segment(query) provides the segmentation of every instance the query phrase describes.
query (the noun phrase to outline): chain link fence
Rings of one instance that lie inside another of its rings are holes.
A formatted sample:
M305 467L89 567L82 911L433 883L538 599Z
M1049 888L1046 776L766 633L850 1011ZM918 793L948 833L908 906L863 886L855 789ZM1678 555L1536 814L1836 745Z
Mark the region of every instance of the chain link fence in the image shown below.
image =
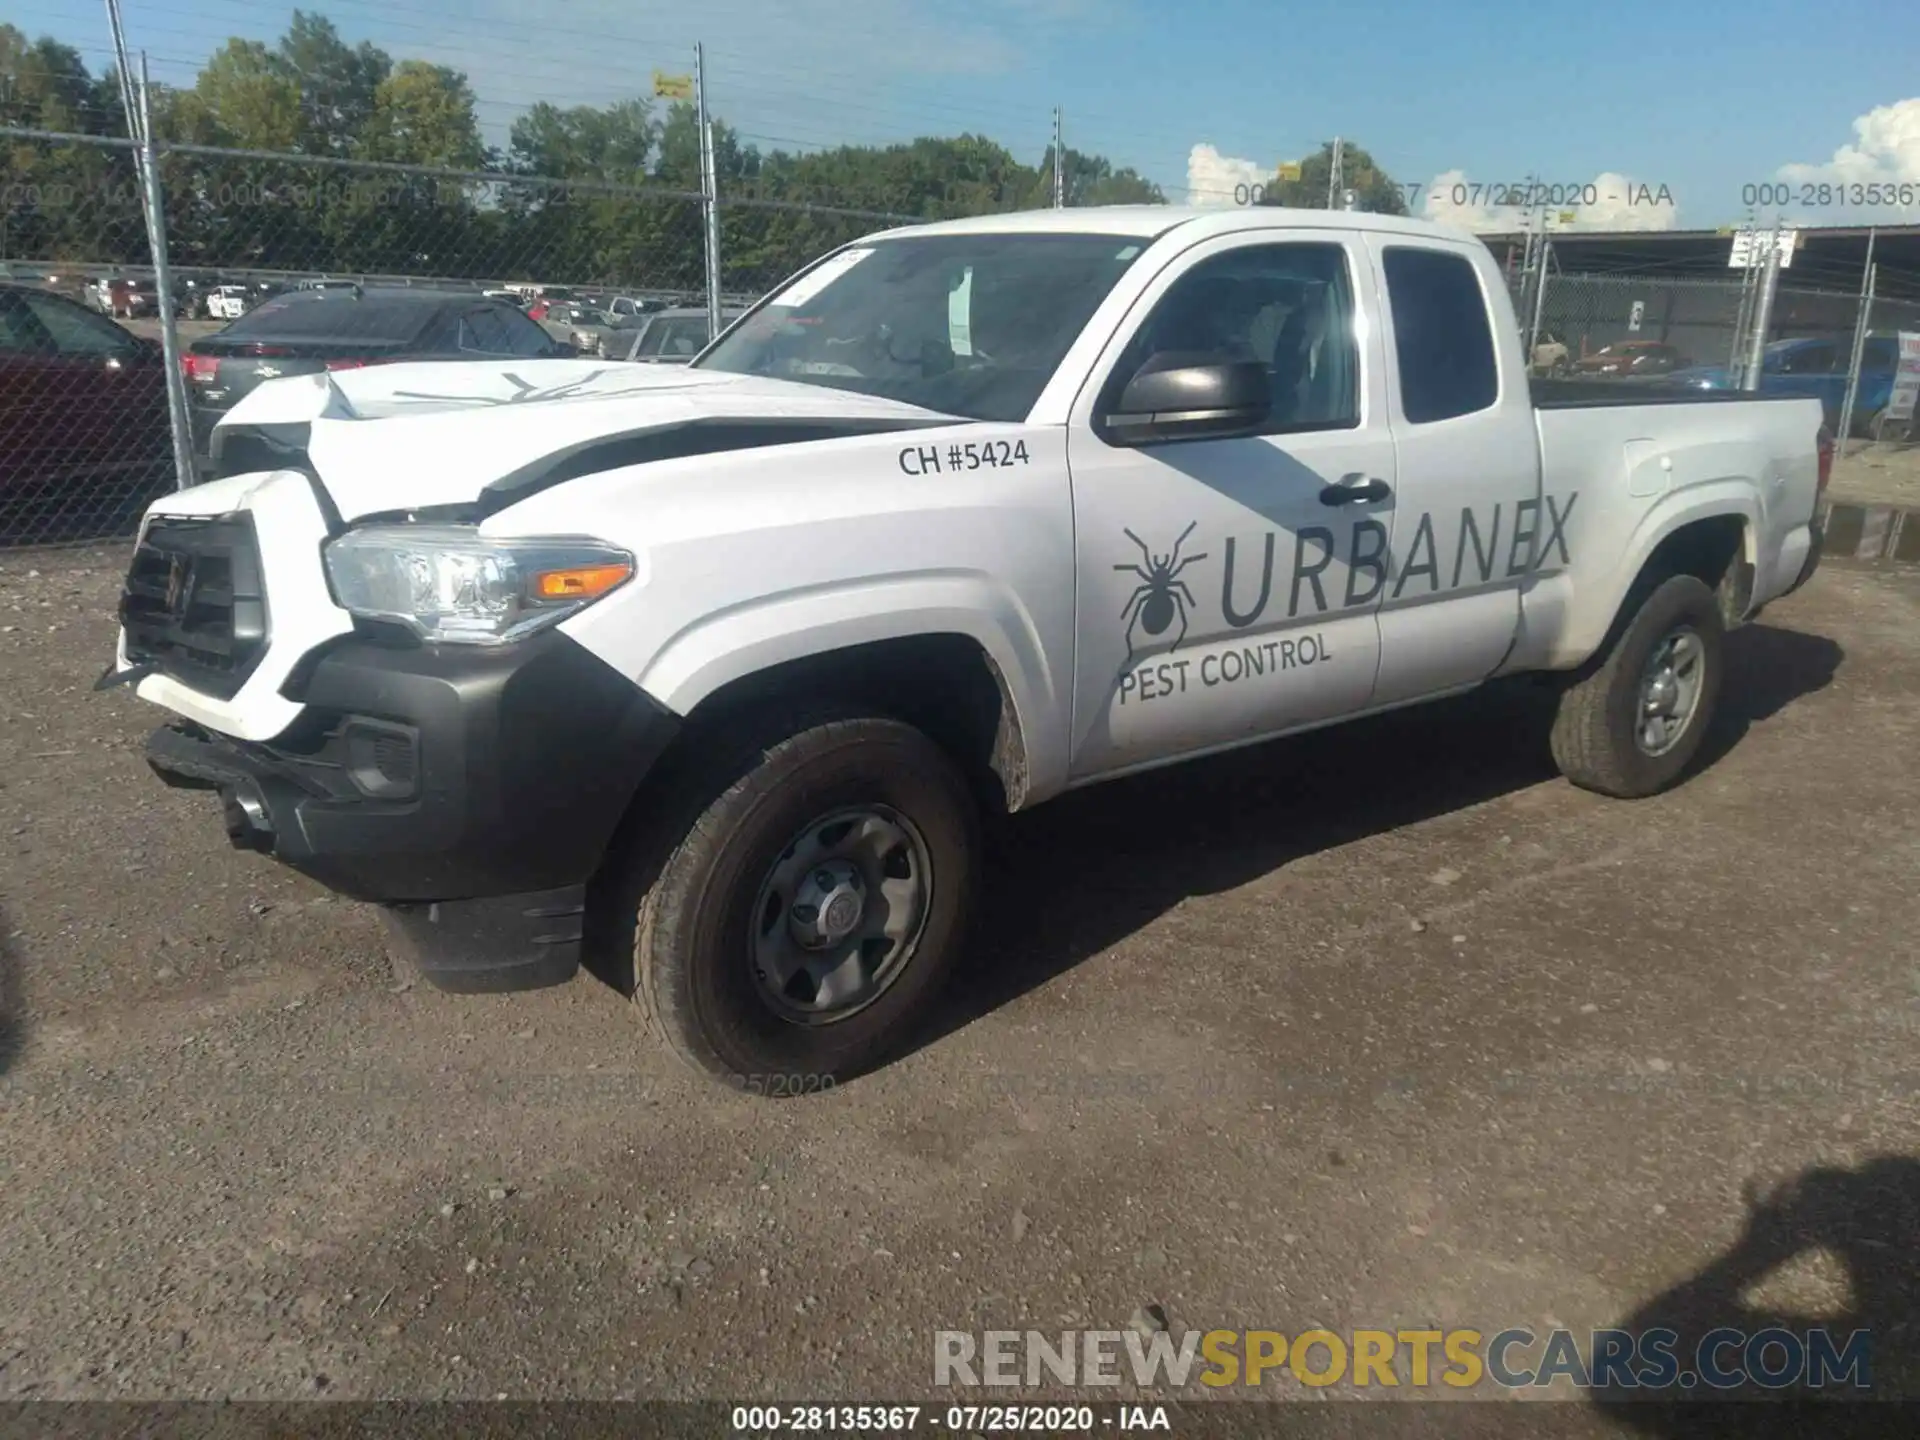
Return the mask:
M546 352L638 361L681 357L707 341L706 199L701 192L655 185L365 162L176 142L157 144L156 182L172 314L162 317L135 147L120 138L0 128L0 522L0 548L128 536L148 502L181 481L171 446L168 385L183 393L195 470L186 483L203 477L211 426L250 376L233 352L250 335L279 374L406 354L473 359ZM724 196L716 209L722 319L827 249L911 217L776 192ZM291 291L349 284L384 305L362 307L361 349L294 344L276 333L266 302ZM171 324L180 365L165 364L161 336Z
M1548 275L1540 302L1532 354L1533 373L1631 383L1684 383L1706 390L1744 389L1761 308L1756 278L1694 279L1608 275ZM1778 283L1766 319L1757 387L1762 393L1806 395L1821 399L1830 429L1838 436L1851 388L1850 447L1906 448L1919 433L1909 420L1889 417L1901 332L1920 333L1920 302L1882 298L1868 303L1858 294L1792 285L1784 280ZM1516 304L1532 301L1533 286L1515 278Z
M706 341L710 265L723 319L827 250L896 223L1025 207L1039 201L988 176L954 184L910 216L887 209L880 194L801 191L762 177L720 186L712 203L718 254L709 256L708 199L699 189L393 164L158 140L152 187L163 233L172 315L162 317L141 170L129 141L111 136L0 128L0 548L129 534L146 504L166 489L198 478L219 408L235 399L246 368L231 359L249 332L270 351L265 301L329 282L440 300L453 328L425 323L433 304L413 305L418 330L365 336L367 355L285 347L272 372L413 353L482 358L548 351L642 361L683 355ZM1674 378L1709 389L1741 388L1756 323L1758 286L1749 271L1718 278L1510 274L1521 330L1531 336L1533 373L1628 383ZM1768 315L1762 389L1819 395L1836 430L1851 388L1854 444L1897 449L1913 444L1912 422L1888 416L1901 332L1920 332L1920 303L1797 286L1783 273ZM194 457L187 475L172 448L169 385ZM162 327L171 326L180 363L163 360ZM511 317L505 328L472 316L474 306Z
M151 499L173 486L175 478L167 396L168 376L154 327L155 290L142 198L131 143L102 136L53 141L16 137L0 142L0 389L0 545L124 533Z

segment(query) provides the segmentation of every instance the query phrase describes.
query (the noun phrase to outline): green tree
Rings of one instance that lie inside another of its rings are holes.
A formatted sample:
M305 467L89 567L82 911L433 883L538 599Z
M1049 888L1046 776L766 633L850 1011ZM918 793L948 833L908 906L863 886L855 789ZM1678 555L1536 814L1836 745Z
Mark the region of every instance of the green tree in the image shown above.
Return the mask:
M300 82L287 72L263 43L233 38L203 66L191 93L182 96L171 117L175 128L168 138L238 148L288 152L299 149L305 129Z
M1342 187L1357 190L1359 209L1374 213L1403 216L1408 213L1402 188L1377 165L1365 149L1349 142L1341 143ZM1334 143L1328 142L1319 150L1301 161L1298 179L1275 179L1266 183L1263 204L1293 208L1328 209Z
M301 120L299 148L311 153L344 157L350 155L376 111L381 84L392 74L392 62L387 53L367 41L351 48L341 39L332 22L316 14L294 10L288 30L273 53L272 69L297 87Z
M0 141L0 255L72 262L101 258L136 262L146 256L144 223L130 154L122 148L3 137ZM0 24L0 123L21 128L124 137L124 116L114 94L111 106L104 84L90 75L77 50L46 37L31 40L13 25Z
M1116 168L1107 157L1077 151L1069 146L1064 149L1063 177L1066 204L1070 206L1165 204L1166 198L1161 188L1129 168ZM1038 208L1052 204L1054 153L1050 144L1037 167L1038 183L1026 202Z
M456 169L480 169L487 158L476 118L475 99L464 73L418 60L404 60L376 87L372 108L353 142L356 158Z

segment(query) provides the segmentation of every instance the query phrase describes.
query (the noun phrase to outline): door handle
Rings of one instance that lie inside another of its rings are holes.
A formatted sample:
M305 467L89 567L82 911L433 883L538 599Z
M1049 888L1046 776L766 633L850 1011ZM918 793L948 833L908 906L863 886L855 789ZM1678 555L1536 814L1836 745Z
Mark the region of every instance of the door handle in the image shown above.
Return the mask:
M1370 478L1361 483L1351 483L1360 480L1358 473L1342 477L1341 483L1327 485L1320 493L1320 502L1331 507L1357 503L1372 503L1382 501L1392 496L1392 488L1382 479Z

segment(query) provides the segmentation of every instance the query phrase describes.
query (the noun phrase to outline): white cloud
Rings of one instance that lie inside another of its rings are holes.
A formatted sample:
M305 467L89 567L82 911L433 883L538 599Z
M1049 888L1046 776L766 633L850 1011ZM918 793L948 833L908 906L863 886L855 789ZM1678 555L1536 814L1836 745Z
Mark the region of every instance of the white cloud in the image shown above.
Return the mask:
M1743 186L1743 197L1759 220L1803 226L1897 222L1920 216L1920 96L1875 108L1851 122L1855 140L1837 148L1825 163L1788 163L1775 172L1776 185Z
M1920 182L1920 96L1877 107L1852 121L1855 142L1840 146L1824 164L1791 163L1780 168L1778 178L1794 182Z
M1251 187L1272 182L1274 169L1254 161L1224 155L1211 144L1199 143L1190 148L1187 168L1188 204L1198 206L1231 207L1248 203Z
M1678 224L1678 206L1669 190L1614 172L1604 172L1579 185L1546 185L1534 194L1544 203L1550 231L1672 230ZM1427 218L1479 233L1519 230L1526 219L1528 196L1523 187L1472 181L1464 171L1456 169L1436 175L1424 189L1423 211Z

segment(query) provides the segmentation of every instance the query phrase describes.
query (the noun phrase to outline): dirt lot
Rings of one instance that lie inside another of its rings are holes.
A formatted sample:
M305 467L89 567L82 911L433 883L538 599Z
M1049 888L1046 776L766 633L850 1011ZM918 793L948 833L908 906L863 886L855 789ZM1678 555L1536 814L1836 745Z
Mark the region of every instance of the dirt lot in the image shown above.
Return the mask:
M1836 460L1831 487L1834 499L1858 503L1920 509L1920 448L1890 443L1876 444L1854 441L1846 454Z
M450 998L395 975L374 917L226 844L211 800L163 790L138 757L157 711L89 685L108 657L117 553L0 555L0 1397L932 1397L932 1330L1127 1325L1139 1306L1162 1304L1176 1327L1562 1326L1746 1324L1771 1312L1875 1329L1875 1387L1915 1393L1920 1125L1912 1059L1920 1018L1919 571L1831 568L1735 641L1727 716L1706 769L1672 795L1632 805L1576 793L1547 770L1535 708L1504 695L1426 710L1062 799L1007 827L972 972L934 1036L885 1072L816 1100L756 1102L695 1081L646 1044L623 999L593 980L525 997Z

